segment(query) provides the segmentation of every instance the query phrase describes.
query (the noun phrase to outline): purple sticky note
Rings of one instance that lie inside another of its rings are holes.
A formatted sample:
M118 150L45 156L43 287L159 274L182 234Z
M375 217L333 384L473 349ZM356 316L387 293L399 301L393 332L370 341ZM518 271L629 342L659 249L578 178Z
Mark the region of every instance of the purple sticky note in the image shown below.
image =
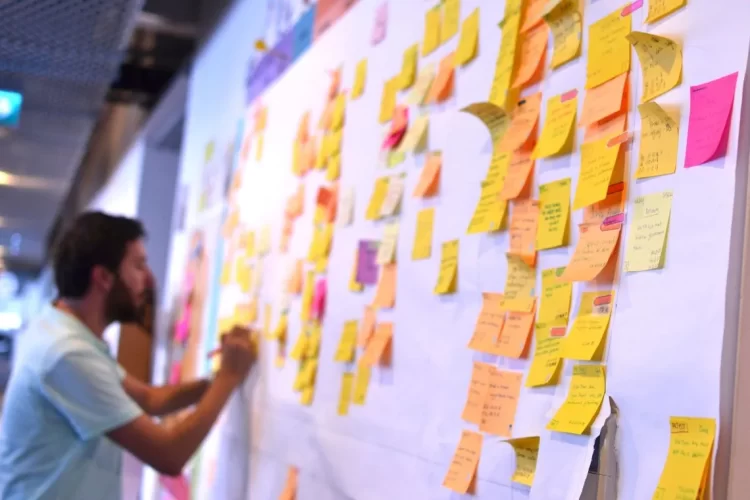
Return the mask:
M375 16L371 41L371 45L376 45L383 41L387 33L388 17L388 4L385 0L377 9Z
M685 168L701 165L725 155L727 150L732 110L738 73L731 74L710 82L690 87L690 109Z
M325 310L327 290L327 280L325 278L318 280L315 285L311 308L311 318L319 321L322 320Z
M379 272L379 267L377 264L377 257L379 242L377 241L361 240L359 243L357 269L356 276L357 282L366 285L373 285L377 284Z

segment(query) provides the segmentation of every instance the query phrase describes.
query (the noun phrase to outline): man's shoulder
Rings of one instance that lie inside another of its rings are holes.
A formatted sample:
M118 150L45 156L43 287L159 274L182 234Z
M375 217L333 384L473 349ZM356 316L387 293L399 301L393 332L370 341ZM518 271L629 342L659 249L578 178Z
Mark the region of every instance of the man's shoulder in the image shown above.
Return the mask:
M75 331L67 325L52 321L47 317L42 317L29 324L19 337L19 361L28 366L36 366L40 372L44 372L52 368L57 362L66 357L79 355L90 356L100 356L101 352L84 339Z

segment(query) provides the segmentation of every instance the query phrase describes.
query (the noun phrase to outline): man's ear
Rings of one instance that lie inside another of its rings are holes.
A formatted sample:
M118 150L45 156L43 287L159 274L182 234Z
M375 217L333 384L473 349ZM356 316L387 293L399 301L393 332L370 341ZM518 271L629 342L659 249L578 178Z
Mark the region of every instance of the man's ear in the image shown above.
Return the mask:
M94 289L101 290L107 292L112 288L114 281L114 274L102 266L95 266L92 270L92 274L91 285Z

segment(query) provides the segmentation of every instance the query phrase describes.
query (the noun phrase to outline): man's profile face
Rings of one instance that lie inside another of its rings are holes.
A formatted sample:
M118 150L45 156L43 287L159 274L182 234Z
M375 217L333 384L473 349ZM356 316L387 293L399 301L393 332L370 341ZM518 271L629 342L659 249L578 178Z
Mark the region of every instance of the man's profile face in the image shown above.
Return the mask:
M139 313L145 304L147 297L147 290L151 287L152 279L151 271L148 265L145 247L142 240L138 240L129 243L117 274L106 298L106 316L109 321L123 322L133 322L139 320Z

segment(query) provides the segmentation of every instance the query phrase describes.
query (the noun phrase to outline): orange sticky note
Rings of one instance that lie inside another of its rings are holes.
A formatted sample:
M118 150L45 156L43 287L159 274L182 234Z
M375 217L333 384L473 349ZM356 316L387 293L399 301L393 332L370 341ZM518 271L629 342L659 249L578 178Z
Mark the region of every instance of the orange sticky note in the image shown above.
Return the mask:
M544 13L548 0L527 0L523 2L522 13L522 21L521 32L524 33L542 22Z
M396 282L397 273L396 262L381 265L380 275L372 307L375 309L389 309L393 308L395 304Z
M375 331L376 317L376 313L375 309L369 306L365 306L364 314L361 322L360 323L357 339L357 345L360 347L365 347L368 343Z
M488 353L492 353L493 349L502 330L505 320L505 312L503 309L503 294L499 293L484 292L482 308L478 317L472 337L468 345L469 349Z
M525 357L527 346L535 316L534 312L509 312L506 318L504 326L493 353L498 355L516 359Z
M448 99L453 95L454 87L455 64L454 63L454 53L452 52L441 60L437 74L427 95L425 102L427 104L438 102L442 102Z
M599 140L616 136L623 133L627 127L627 112L623 112L599 122L594 123L585 129L584 142L593 142Z
M439 153L431 153L428 157L425 165L422 170L419 181L414 191L413 196L419 198L427 198L432 197L438 194L440 175L442 163L442 155Z
M616 224L608 228L602 224L581 224L579 240L570 262L560 279L564 281L590 281L596 278L606 266L616 247L620 237L621 225Z
M394 110L391 126L388 135L392 135L404 131L408 126L408 121L409 115L408 106L401 105L397 105Z
M360 362L367 366L372 366L377 364L386 365L390 365L390 348L392 340L393 330L393 325L390 321L377 324L374 333L368 342Z
M610 192L604 200L584 208L583 223L588 224L600 224L609 218L617 216L624 212L624 205L626 198L626 192L622 184L618 186L610 186ZM616 187L622 187L622 189L612 189Z
M462 431L462 435L446 475L443 482L443 486L458 493L464 494L470 491L474 481L479 461L481 454L483 435L480 433L469 431Z
M535 200L523 200L514 203L510 224L510 246L508 254L518 256L530 267L534 267L536 262L536 233L538 224L539 212L539 202Z
M295 266L292 275L291 275L288 283L287 292L293 294L297 295L302 293L303 277L303 266L304 262L302 259L298 259L295 263Z
M488 392L482 412L480 427L481 431L504 437L510 437L512 426L514 422L523 374L519 372L513 372L496 369L490 375Z
M584 100L583 109L580 121L580 126L589 126L622 111L626 111L627 105L627 91L628 73L624 73L594 88L587 90Z
M535 162L532 156L532 149L521 149L512 154L503 186L499 194L499 198L505 200L518 198L523 192L529 181Z
M310 112L308 111L301 116L297 132L296 137L299 142L306 142L309 136L309 132Z
M546 24L542 23L521 35L521 46L519 52L520 61L516 70L514 79L512 85L513 88L523 88L537 83L542 79L544 72L544 60L546 52L549 35L549 29Z
M512 152L520 148L529 142L532 132L536 129L539 119L542 96L541 92L536 93L521 100L512 113L510 126L500 142L498 147L500 152Z
M298 484L298 470L295 466L290 466L288 470L286 481L284 488L279 496L279 500L294 500L296 499Z
M469 422L477 424L481 422L482 411L489 388L489 383L490 373L495 370L494 366L489 364L474 361L472 375L470 383L466 402L462 414L462 419Z

